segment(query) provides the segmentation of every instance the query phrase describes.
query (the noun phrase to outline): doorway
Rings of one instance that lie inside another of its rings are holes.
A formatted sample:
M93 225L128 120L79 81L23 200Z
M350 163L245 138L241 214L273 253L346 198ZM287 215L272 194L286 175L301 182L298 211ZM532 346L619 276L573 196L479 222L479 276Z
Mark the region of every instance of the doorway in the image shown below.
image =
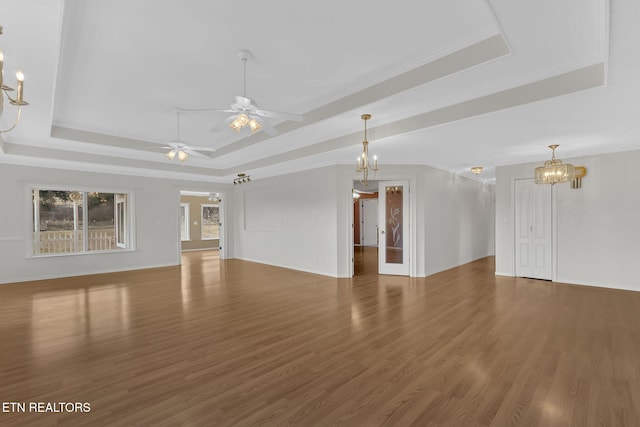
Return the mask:
M410 250L411 238L409 232L410 211L409 206L409 180L379 181L370 181L367 187L363 188L361 182L353 180L352 185L354 195L352 255L352 275L371 274L394 275L410 276Z
M377 274L378 270L377 259L378 261L378 201L377 182L369 182L366 187L359 181L352 181L353 203L353 259L353 275Z
M225 259L224 245L225 233L223 217L224 214L222 192L180 191L179 221L179 249L180 253L203 251L215 251L220 259Z

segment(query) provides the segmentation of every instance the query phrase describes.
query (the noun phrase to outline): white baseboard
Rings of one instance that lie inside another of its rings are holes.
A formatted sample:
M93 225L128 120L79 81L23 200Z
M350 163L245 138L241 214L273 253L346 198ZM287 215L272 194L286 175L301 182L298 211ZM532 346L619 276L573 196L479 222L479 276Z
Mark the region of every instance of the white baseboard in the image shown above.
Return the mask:
M508 273L495 271L495 275L498 276L515 277L513 274L514 273Z

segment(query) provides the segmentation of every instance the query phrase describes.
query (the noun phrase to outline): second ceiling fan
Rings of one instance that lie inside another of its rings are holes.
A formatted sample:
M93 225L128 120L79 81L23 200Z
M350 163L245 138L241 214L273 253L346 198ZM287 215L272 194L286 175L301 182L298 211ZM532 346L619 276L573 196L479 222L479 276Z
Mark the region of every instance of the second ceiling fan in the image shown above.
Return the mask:
M303 117L297 114L278 112L259 109L256 103L246 96L246 62L251 57L251 53L246 50L239 50L238 56L242 62L243 72L243 96L235 96L235 100L228 109L206 108L182 108L183 111L212 111L217 112L232 113L227 119L213 127L211 131L219 130L227 125L232 129L238 132L250 132L250 134L263 130L268 134L272 136L279 132L265 119L270 118L278 120L302 121Z
M181 162L185 162L191 154L192 156L209 159L211 158L201 152L213 152L217 150L211 147L203 146L195 147L197 146L191 146L185 143L181 140L180 125L180 116L182 109L178 108L175 110L176 114L176 139L168 144L167 146L159 147L161 149L169 150L165 155L170 161L177 157Z

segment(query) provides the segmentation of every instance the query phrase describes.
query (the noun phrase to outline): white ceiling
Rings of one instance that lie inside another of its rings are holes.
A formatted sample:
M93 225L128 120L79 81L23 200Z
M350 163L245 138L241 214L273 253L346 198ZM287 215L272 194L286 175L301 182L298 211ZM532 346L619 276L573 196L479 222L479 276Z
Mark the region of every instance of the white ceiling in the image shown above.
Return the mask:
M476 179L492 180L496 166L546 160L550 154L547 145L558 142L560 158L640 148L640 122L637 118L640 89L640 3L635 0L541 0L532 2L505 0L470 0L326 1L322 2L276 1L214 2L203 0L1 0L5 81L11 85L16 68L25 70L25 99L32 104L24 109L22 121L14 131L2 135L0 162L126 173L230 183L237 172L250 173L253 179L329 164L353 164L360 151L363 132L362 112L374 115L368 124L371 153L377 154L382 164L427 164ZM191 157L185 164L168 160L160 148L176 138L175 107L228 107L242 91L242 66L236 52L242 48L253 52L247 64L247 95L264 109L304 115L304 122L273 123L281 133L273 138L263 133L241 138L228 128L213 133L208 130L227 116L213 112L182 113L181 137L187 144L217 148L207 159ZM1 127L10 124L14 110L6 104ZM484 165L483 175L470 174L470 166Z

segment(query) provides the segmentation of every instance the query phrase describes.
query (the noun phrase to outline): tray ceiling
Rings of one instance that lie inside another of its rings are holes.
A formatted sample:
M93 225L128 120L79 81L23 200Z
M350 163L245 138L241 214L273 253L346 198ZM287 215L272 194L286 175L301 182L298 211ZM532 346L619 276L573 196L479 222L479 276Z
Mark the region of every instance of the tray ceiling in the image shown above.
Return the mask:
M230 183L235 173L249 172L254 179L327 164L353 164L361 148L363 112L374 115L369 125L370 152L377 154L382 164L427 164L476 179L491 180L495 166L547 159L549 143L560 143L560 158L640 148L640 128L633 114L640 85L638 5L631 0L616 1L592 0L517 2L506 0L459 0L376 2L268 2L253 0L239 4L231 2L126 0L38 1L2 0L4 34L0 40L5 56L5 77L18 65L26 72L25 96L30 103L17 130L4 135L0 161ZM304 122L272 122L280 133L272 138L263 132L242 138L228 128L209 132L228 115L215 112L182 113L181 140L190 145L217 148L205 158L192 157L183 164L166 159L162 147L176 138L175 107L227 108L242 91L242 66L236 52L242 48L252 52L246 68L246 94L263 109L301 114ZM475 164L486 168L478 178L468 171Z

